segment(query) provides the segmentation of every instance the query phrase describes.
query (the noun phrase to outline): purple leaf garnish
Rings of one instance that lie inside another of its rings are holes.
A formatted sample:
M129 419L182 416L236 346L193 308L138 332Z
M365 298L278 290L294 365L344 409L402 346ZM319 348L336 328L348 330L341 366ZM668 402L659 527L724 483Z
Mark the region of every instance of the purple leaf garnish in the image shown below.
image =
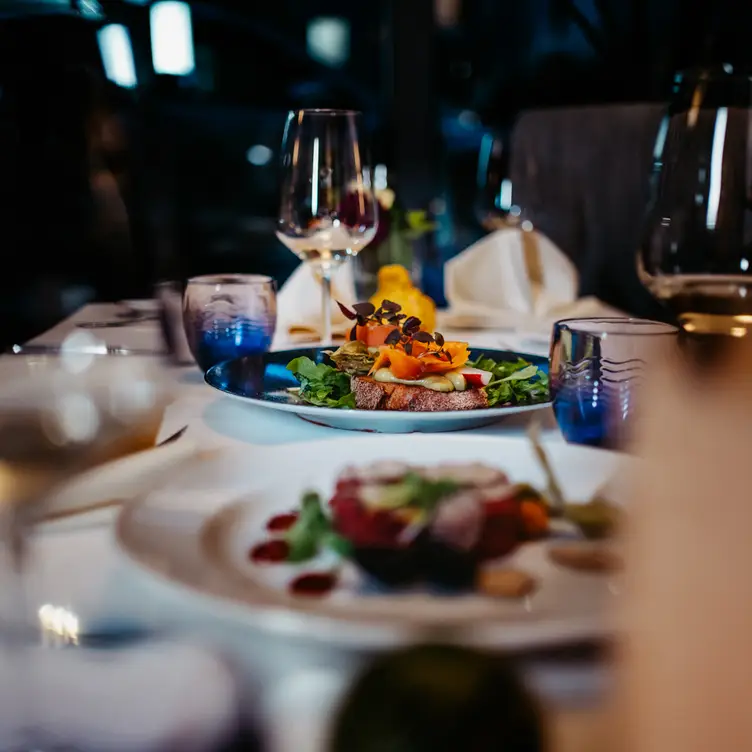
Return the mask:
M404 345L404 349L407 355L412 355L412 343L411 341L407 341Z
M355 320L357 314L350 310L340 302L336 301L338 306L345 317L349 320Z
M381 304L381 308L385 311L395 313L399 312L401 309L400 305L390 300L384 299Z
M350 341L355 341L357 337L357 332L358 324L355 324L350 331L349 336Z
M390 345L394 345L398 344L401 340L401 334L398 329L394 329L389 333L385 339L385 344Z
M363 317L367 317L372 316L375 312L375 307L372 303L368 302L364 302L360 303L356 303L353 307L354 311L359 315Z
M434 339L436 343L440 346L438 347L443 347L445 343L445 342L444 338L442 334L438 332L437 331L434 335Z
M411 334L420 329L421 323L420 319L414 316L409 316L403 323L402 328L403 332L407 334Z
M420 342L426 343L430 343L434 341L433 337L430 333L423 331L418 331L412 336L413 340Z

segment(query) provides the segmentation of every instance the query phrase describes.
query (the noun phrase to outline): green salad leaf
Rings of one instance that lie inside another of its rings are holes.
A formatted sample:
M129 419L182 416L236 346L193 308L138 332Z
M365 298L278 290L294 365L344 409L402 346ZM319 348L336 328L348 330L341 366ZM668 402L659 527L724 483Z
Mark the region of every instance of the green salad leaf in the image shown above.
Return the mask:
M488 371L493 374L492 380L486 387L490 407L508 404L531 404L548 400L549 396L549 382L548 375L539 367L521 358L516 361L497 361L481 355L474 361L468 361L468 366Z
M355 409L355 396L351 391L349 375L325 364L318 364L306 357L298 357L288 363L287 369L293 373L301 385L299 395L304 401L314 405L323 407Z
M330 521L324 513L320 497L316 492L308 492L303 496L297 521L287 532L286 538L289 548L288 560L294 562L301 562L314 557L318 552L322 536L329 532L331 528Z
M322 549L327 548L344 557L348 556L350 552L350 543L332 529L331 519L325 514L320 495L314 492L306 492L302 499L297 521L287 532L285 538L289 548L288 561L295 563L306 561L316 556Z

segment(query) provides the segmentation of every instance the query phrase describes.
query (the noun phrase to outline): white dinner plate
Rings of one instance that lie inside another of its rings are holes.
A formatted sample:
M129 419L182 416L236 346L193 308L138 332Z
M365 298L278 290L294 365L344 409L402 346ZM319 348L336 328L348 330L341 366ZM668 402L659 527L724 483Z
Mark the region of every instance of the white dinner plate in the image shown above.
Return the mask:
M448 436L377 437L230 450L219 457L199 463L171 486L122 511L116 528L120 547L137 566L171 586L189 590L207 601L212 612L270 631L371 649L392 647L435 635L465 643L516 649L550 646L603 637L611 632L608 606L618 595L618 582L610 575L580 573L558 567L547 558L547 541L523 544L508 560L509 565L524 569L539 581L538 591L523 600L498 600L474 594L438 595L428 591L400 592L365 592L357 581L346 575L332 594L320 599L289 595L287 585L294 573L288 565L260 565L250 562L249 550L265 536L264 525L272 514L294 510L303 491L317 488L324 496L331 492L336 476L346 466L381 459L406 459L417 464L439 465L446 462L477 461L503 469L515 480L542 487L545 480L527 440L514 437ZM556 442L547 443L548 452L567 499L586 502L621 469L633 461L623 455ZM609 492L614 503L622 502L613 489Z
M494 423L509 415L547 408L551 402L543 401L527 405L508 405L482 409L434 412L389 411L350 409L336 409L311 405L301 401L289 390L298 386L298 381L286 367L291 360L303 356L320 363L328 362L327 347L317 347L273 352L238 358L220 363L210 368L205 375L205 383L224 394L243 403L274 410L290 412L307 421L333 428L378 433L446 432L476 428ZM521 358L538 366L543 372L548 373L548 359L539 356L489 348L472 347L471 358L485 355L497 361L516 361Z

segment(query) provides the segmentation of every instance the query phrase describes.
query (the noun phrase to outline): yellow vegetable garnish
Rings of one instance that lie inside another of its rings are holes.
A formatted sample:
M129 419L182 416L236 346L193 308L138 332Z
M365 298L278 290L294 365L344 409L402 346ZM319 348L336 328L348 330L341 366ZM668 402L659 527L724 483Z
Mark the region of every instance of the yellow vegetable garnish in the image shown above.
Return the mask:
M403 266L394 264L382 267L378 273L378 289L370 300L377 308L385 298L401 305L403 313L407 316L415 316L421 320L423 330L433 333L435 328L436 316L436 307L434 301L413 285L408 272Z

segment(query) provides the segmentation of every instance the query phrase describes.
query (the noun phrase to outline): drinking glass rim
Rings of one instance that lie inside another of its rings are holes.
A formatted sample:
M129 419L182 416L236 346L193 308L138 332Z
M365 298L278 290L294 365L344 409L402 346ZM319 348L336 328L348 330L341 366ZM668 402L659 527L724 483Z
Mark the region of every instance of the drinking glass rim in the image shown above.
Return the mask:
M209 285L215 285L219 284L226 285L274 285L276 281L271 277L266 275L233 273L216 273L218 274L197 275L188 279L186 284Z
M565 328L584 334L596 335L600 334L612 336L675 336L680 332L679 328L665 322L635 317L574 317L555 321L554 329L559 329L563 324ZM625 331L611 330L607 327L622 325L626 325L637 329L641 326L651 326L660 327L662 331ZM605 325L603 330L592 329L575 329L572 324L588 322L595 324L601 323Z
M358 110L337 108L301 108L288 111L290 115L301 114L306 115L329 116L361 116L362 112Z

